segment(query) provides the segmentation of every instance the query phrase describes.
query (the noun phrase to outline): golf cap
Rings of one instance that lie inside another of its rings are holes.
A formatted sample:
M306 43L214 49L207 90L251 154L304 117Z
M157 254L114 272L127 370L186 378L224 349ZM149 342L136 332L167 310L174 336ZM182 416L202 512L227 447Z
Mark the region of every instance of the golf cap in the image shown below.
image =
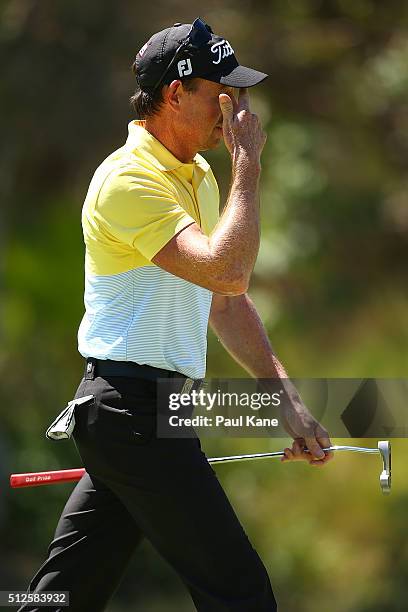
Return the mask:
M137 54L135 65L136 78L140 89L149 92L155 91L158 87L170 83L174 80L186 78L201 78L236 88L242 88L251 87L263 81L268 75L262 72L240 65L237 60L233 49L229 42L221 36L215 35L210 27L198 17L193 24L184 24L178 23L153 35Z

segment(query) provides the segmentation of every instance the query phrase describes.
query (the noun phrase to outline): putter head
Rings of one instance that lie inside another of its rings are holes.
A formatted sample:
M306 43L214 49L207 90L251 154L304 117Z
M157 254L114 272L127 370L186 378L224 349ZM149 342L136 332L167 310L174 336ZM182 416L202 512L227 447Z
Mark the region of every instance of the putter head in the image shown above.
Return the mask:
M380 475L380 486L383 494L390 494L391 490L391 443L388 441L378 441L378 449L383 461L383 469Z

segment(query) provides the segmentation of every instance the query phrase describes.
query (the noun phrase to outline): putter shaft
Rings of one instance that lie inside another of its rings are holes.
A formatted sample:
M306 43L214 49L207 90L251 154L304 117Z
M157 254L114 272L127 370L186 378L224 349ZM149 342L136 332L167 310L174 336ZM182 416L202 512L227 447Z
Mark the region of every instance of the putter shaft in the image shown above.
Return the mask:
M275 452L261 453L245 455L240 455L212 458L208 459L210 463L218 463L250 460L257 459L277 457L281 457L285 455L284 451L277 451ZM370 448L347 446L334 445L333 446L321 449L326 452L331 451L345 451L375 454L380 453L379 449L374 448ZM310 452L309 450L305 448L305 452Z

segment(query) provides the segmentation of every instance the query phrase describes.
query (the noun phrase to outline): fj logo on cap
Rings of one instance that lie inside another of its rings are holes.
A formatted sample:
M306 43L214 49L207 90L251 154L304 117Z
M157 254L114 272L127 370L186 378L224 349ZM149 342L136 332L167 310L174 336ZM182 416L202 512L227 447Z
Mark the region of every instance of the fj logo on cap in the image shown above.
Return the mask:
M192 67L191 60L189 59L185 59L187 60L180 60L177 65L178 66L178 70L180 77L187 76L191 74L193 70Z
M220 64L221 60L229 56L234 54L234 51L229 42L224 39L211 46L212 53L216 55L216 59L212 61L215 64Z

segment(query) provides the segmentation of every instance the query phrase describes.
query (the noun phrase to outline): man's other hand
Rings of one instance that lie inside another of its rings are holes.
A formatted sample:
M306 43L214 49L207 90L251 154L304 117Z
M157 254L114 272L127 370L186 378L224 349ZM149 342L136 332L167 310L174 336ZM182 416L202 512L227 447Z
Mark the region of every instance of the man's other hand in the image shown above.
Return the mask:
M328 433L309 412L299 397L282 405L281 412L281 421L286 430L294 439L292 446L284 449L285 455L281 460L283 462L305 460L311 465L323 466L334 457L333 451L325 452L321 449L330 447L332 445ZM310 451L306 453L305 448Z

